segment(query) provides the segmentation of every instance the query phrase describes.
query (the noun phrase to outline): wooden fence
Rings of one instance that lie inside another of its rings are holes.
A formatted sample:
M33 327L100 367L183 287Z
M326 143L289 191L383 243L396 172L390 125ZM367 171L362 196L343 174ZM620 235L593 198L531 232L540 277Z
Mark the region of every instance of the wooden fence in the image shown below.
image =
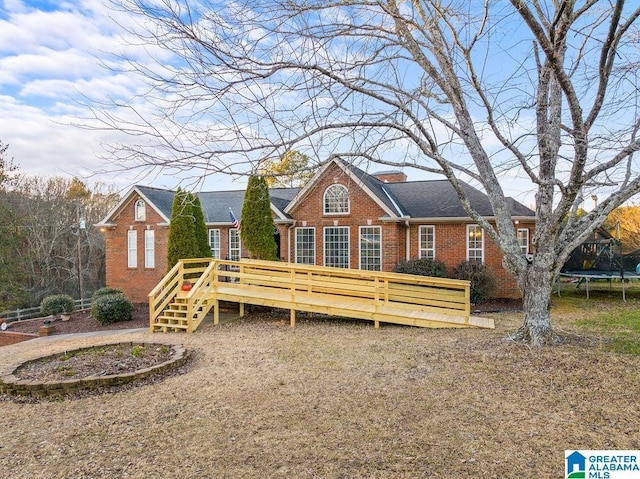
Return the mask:
M4 318L9 323L17 321L42 317L40 306L37 307L25 308L8 311L0 312L0 318ZM76 311L91 308L91 298L85 298L83 299L74 300L75 305L74 310Z

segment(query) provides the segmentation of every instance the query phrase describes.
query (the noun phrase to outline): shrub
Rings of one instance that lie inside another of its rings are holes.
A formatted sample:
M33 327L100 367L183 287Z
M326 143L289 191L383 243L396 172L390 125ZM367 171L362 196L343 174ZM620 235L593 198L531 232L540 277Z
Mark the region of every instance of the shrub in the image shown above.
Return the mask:
M471 281L470 288L470 299L472 303L477 304L485 302L492 296L496 289L496 283L493 275L484 264L474 261L473 262L465 261L456 266L453 273L455 278Z
M107 294L99 296L93 300L91 312L92 316L102 325L124 321L128 321L133 319L133 306L130 300L122 293L116 293L114 294Z
M64 294L57 295L52 295L44 298L40 306L41 314L45 316L53 315L63 313L70 313L74 311L75 305L73 298L71 296Z
M415 259L400 263L395 266L394 272L418 275L437 277L447 277L446 265L442 261L425 258L420 259Z
M92 302L96 300L96 298L100 297L101 296L113 294L123 294L122 290L118 288L107 287L103 287L95 291L92 296Z

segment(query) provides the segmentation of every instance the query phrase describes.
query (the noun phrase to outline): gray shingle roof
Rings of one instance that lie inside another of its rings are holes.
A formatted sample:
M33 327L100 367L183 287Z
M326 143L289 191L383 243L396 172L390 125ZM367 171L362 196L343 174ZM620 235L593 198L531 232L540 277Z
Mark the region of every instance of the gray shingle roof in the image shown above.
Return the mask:
M202 192L197 194L200 200L206 224L207 223L226 223L230 222L229 208L231 208L237 219L240 219L245 194L245 190ZM151 203L168 218L170 218L175 191L145 186L135 186L148 200ZM274 188L269 191L272 204L281 211L282 211L298 192L300 188Z
M354 166L343 162L344 165L351 170L353 174L369 188L372 192L375 195L392 211L396 212L400 217L405 215L401 204L390 194L390 190L386 189L387 184L379 180L373 176Z
M138 185L136 187L148 200L155 207L164 215L170 219L173 200L175 192L170 190Z
M427 180L403 183L385 183L384 188L389 190L408 216L415 218L445 218L468 217L451 184L446 180ZM483 193L470 185L463 183L462 186L474 209L482 216L488 217L493 216L493 210L487 196ZM513 216L535 216L534 212L525 206L509 197L508 201Z
M432 180L385 183L354 166L345 164L349 169L378 199L399 216L407 216L413 218L465 218L469 215L464 211L455 191L447 180ZM245 194L244 190L197 193L201 202L206 223L230 223L229 208L231 208L236 218L240 219ZM138 190L157 208L168 218L170 218L174 191L137 185ZM493 211L488 198L485 194L470 185L463 183L463 187L472 205L480 215L487 217L493 216ZM300 190L300 188L272 188L270 192L271 203L282 212ZM512 198L507 198L513 216L535 218L535 212Z

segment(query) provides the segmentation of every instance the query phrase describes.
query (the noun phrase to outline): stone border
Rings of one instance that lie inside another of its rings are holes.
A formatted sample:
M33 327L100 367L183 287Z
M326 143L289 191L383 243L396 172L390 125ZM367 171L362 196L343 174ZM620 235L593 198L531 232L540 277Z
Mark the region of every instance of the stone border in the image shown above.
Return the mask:
M188 354L184 346L180 344L170 344L150 342L120 342L116 343L102 343L76 349L66 352L74 352L98 348L103 346L128 345L132 347L136 345L158 345L170 347L173 351L171 358L164 362L150 367L127 373L104 376L90 376L78 379L50 382L23 380L14 375L15 371L23 364L36 360L59 355L60 352L23 361L18 364L11 365L8 369L0 372L0 394L4 394L16 396L29 396L38 398L49 397L57 397L74 394L80 391L120 386L136 380L143 379L155 374L165 373L172 369L182 366L188 360Z

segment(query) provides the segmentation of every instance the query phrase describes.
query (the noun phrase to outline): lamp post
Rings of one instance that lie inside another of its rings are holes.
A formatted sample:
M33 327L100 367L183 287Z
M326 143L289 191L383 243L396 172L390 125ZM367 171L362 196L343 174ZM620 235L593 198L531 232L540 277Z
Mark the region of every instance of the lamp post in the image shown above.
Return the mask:
M78 202L76 210L76 223L72 227L72 232L76 237L77 257L78 281L79 295L81 303L81 308L83 302L84 296L84 292L82 272L82 262L81 239L81 233L86 227L86 223L84 219L81 214L81 207Z

